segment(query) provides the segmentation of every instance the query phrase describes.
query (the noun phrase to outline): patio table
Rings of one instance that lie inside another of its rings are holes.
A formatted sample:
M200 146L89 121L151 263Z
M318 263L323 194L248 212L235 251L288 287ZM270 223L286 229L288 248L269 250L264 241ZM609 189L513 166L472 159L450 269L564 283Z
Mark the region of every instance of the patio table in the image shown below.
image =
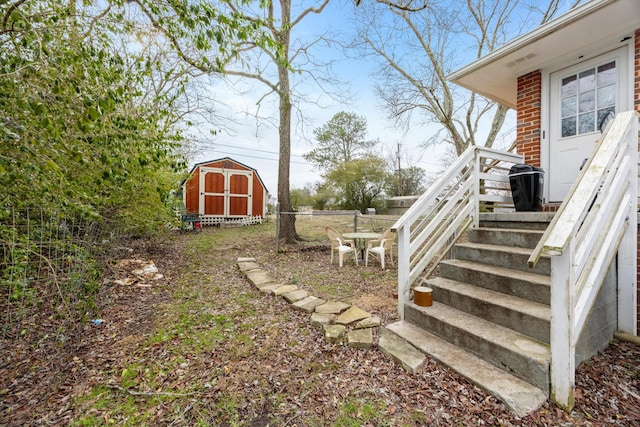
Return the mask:
M349 239L354 241L360 259L364 259L364 252L367 247L368 242L371 240L378 239L382 236L380 233L370 232L352 232L348 233L344 233L342 234L345 239Z

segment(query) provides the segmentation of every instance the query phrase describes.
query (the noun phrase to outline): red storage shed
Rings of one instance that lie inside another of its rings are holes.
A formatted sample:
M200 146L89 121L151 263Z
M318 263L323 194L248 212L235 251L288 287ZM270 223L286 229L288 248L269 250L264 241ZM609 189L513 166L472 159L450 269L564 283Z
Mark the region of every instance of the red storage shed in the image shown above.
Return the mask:
M262 218L266 215L267 191L256 170L230 158L226 157L221 159L208 161L196 164L183 184L183 198L187 213L199 214L205 225L218 223L228 219L237 219L251 217L258 217Z

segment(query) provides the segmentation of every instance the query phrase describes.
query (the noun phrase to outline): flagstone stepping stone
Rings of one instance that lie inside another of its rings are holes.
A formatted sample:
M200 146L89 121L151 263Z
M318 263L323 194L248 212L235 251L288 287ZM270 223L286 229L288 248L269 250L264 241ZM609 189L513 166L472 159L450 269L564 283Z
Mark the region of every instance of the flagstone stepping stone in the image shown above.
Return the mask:
M245 272L247 271L256 270L261 268L257 263L253 262L238 262L238 265L241 271Z
M251 283L264 293L281 296L295 308L311 313L310 322L312 326L322 327L325 340L329 343L337 343L346 338L347 345L354 348L369 348L373 347L374 333L373 328L381 326L381 318L373 315L360 308L340 301L327 301L314 296L310 296L306 290L300 289L294 285L284 285L273 280L256 262L255 258L247 257L239 257L237 262L240 269ZM383 352L397 359L398 347L401 343L397 343L392 334L382 334L381 338L382 344L378 344ZM425 362L416 355L411 354L410 360L400 362L404 368L411 372L415 372ZM357 322L353 330L347 331L347 325Z
M325 313L318 313L316 312L311 314L311 317L310 322L312 326L322 326L330 324L335 320L336 316L337 315Z
M357 348L371 348L373 341L373 337L372 328L368 328L364 329L357 329L347 332L347 342L350 347Z
M298 289L299 288L295 285L283 285L271 291L273 292L271 293L276 296L280 296L287 293L292 292Z
M346 325L356 321L371 317L371 314L363 310L356 306L353 306L344 312L336 319L336 323Z
M300 309L306 312L310 313L314 312L314 311L317 306L325 303L325 300L319 298L314 296L309 296L302 300L296 302L291 305L294 307Z
M343 302L330 301L316 307L315 310L317 313L330 314L339 314L343 312L352 306Z
M258 288L261 293L270 294L276 289L281 286L282 286L282 284L273 282L275 283L269 283Z
M246 273L247 278L255 285L253 286L259 287L268 283L275 282L264 270L253 270Z
M372 316L362 320L355 325L355 328L358 329L369 328L378 327L381 325L381 321L380 317L376 316Z
M330 343L334 343L340 341L341 338L346 328L345 326L341 325L323 325L323 329L326 341Z
M282 295L282 296L286 301L290 303L294 303L308 297L308 293L307 291L302 289L299 289L292 292L289 292Z

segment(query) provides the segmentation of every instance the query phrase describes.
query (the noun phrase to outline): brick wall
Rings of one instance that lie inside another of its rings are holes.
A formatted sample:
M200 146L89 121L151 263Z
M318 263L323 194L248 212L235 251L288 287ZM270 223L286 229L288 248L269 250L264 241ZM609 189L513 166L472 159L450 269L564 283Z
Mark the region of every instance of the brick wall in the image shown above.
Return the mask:
M541 140L540 136L541 116L541 105L542 79L540 70L536 70L518 78L517 93L517 153L525 155L525 163L535 166L540 166L540 152Z
M635 31L634 67L634 109L640 112L640 28ZM639 228L637 243L638 247L637 258L638 267L637 280L637 330L640 335L640 230Z
M634 65L635 63L634 72L634 104L635 110L640 112L640 28L635 31L635 40Z

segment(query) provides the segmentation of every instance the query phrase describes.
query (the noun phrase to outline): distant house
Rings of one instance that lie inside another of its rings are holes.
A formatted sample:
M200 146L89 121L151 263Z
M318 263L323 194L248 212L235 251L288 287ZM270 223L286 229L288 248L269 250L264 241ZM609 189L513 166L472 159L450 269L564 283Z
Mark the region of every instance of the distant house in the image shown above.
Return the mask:
M418 195L413 195L409 196L398 196L392 197L387 200L387 213L391 215L402 215L408 208L414 204L416 200L421 196Z
M264 217L267 211L267 190L256 170L226 156L225 158L198 163L191 170L188 178L182 184L183 200L187 213L199 214L203 220L204 225L230 219L239 219L249 217Z

